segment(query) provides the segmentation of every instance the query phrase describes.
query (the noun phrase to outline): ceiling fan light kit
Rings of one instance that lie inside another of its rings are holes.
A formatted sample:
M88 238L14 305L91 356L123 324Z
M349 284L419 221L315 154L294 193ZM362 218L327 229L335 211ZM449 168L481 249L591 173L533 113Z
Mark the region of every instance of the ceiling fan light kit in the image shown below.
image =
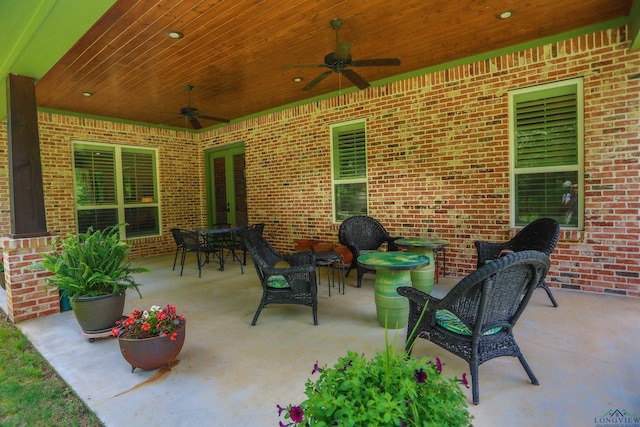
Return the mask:
M328 54L324 57L324 63L320 64L309 64L294 66L288 66L283 68L323 67L329 68L329 70L322 73L315 78L309 83L302 88L306 91L313 89L320 82L333 73L338 73L343 75L356 86L361 90L369 87L371 84L350 67L381 66L399 66L402 61L398 58L384 58L357 60L352 60L350 52L353 43L339 41L339 31L344 22L342 19L335 18L330 21L330 26L336 31L336 44L335 51Z

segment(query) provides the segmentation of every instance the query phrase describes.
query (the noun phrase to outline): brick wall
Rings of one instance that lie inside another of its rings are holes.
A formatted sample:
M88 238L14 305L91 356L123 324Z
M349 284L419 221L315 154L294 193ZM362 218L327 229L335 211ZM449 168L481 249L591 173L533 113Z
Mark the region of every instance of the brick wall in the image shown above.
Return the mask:
M302 106L222 128L202 137L206 147L243 140L246 146L249 209L251 222L266 222L265 231L280 249L293 250L293 238L312 238L327 242L337 241L337 226L332 223L330 167L329 124L359 118L367 119L370 214L380 220L392 234L402 236L437 235L450 241L447 260L449 273L461 277L475 268L474 240L506 240L516 231L509 228L509 179L508 90L575 77L584 77L585 119L585 231L563 231L553 261L549 284L573 289L640 296L640 228L639 221L640 171L638 162L640 111L640 53L629 51L626 28L617 28L492 59L444 70Z
M47 230L54 235L63 235L76 232L75 194L73 184L72 141L81 141L110 143L157 148L160 173L160 189L163 238L131 239L133 257L152 255L165 252L175 247L169 229L175 227L195 228L206 222L203 215L204 207L203 193L204 179L202 171L203 155L196 140L196 136L191 134L136 125L100 121L96 120L45 113L39 113L40 138L47 223Z
M370 210L395 236L437 235L450 241L447 261L448 273L460 277L475 268L474 240L506 240L516 231L509 228L508 90L580 76L584 78L585 120L585 231L563 231L553 259L549 285L594 292L640 296L640 227L639 222L640 171L638 156L640 144L640 52L628 51L627 29L623 27L453 68L296 107L198 134L43 113L39 114L40 133L48 230L55 235L76 231L70 141L79 140L159 147L163 237L133 240L133 256L137 257L173 251L170 227L194 228L206 222L203 149L244 141L246 150L249 221L266 223L265 233L279 250L293 251L296 238L312 238L326 242L337 242L337 225L332 222L330 167L330 124L364 117L367 122ZM8 181L0 179L0 234L9 234ZM7 176L6 146L6 121L0 122L0 176Z

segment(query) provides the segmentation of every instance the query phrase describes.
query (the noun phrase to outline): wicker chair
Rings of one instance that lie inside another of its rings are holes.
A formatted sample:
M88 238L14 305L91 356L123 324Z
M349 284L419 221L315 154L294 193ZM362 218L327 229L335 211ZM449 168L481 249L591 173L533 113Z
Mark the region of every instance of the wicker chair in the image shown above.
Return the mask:
M318 325L317 316L317 288L315 266L315 257L312 252L303 252L291 254L280 254L255 230L246 230L244 241L247 249L252 259L263 288L263 294L251 325L255 325L262 310L267 304L300 304L312 307L314 325ZM290 265L283 267L279 264L284 261Z
M388 251L397 251L398 249L394 242L399 237L391 237L384 227L374 218L367 216L353 216L346 219L341 223L338 234L340 244L348 247L353 255L351 263L347 270L346 277L354 267L357 271L357 288L361 287L363 274L373 271L359 266L357 260L358 256L367 251L378 250L383 243L387 243Z
M478 268L490 261L499 257L504 250L516 252L526 250L536 250L550 256L559 241L560 227L556 220L549 218L541 218L532 222L525 227L509 241L500 243L483 241L478 241L474 242L478 253L477 262ZM559 306L545 280L542 280L538 286L545 290L554 307Z
M401 287L396 291L401 295L407 297L410 303L407 338L405 349L409 355L417 337L425 338L468 362L471 369L473 404L479 404L478 366L491 359L502 356L514 356L518 358L533 384L538 385L538 381L527 363L516 342L513 333L513 327L527 305L538 283L547 273L549 266L549 257L539 251L523 251L505 256L480 268L463 279L442 298L438 299L411 287Z
M249 226L244 230L238 234L238 248L243 251L243 265L246 265L247 251L244 240L244 237L248 230L253 230L261 236L263 235L265 224L263 223L254 224Z

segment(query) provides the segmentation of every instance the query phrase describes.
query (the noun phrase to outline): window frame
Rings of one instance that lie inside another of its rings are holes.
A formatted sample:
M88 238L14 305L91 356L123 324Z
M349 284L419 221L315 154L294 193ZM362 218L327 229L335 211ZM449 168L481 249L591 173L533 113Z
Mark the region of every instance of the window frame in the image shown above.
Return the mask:
M72 144L72 157L74 188L74 200L76 224L76 230L80 233L78 215L79 211L86 210L115 209L117 213L117 224L121 224L120 233L122 239L134 240L160 236L162 232L162 217L160 197L161 191L159 183L159 168L158 149L154 147L138 146L122 144L114 144L76 140ZM100 150L100 149L112 151L114 155L115 203L109 204L95 204L79 205L77 192L76 150ZM153 201L146 201L126 202L125 197L125 190L123 156L123 152L150 154L152 163L151 168L153 176ZM143 235L128 236L125 224L126 210L133 208L155 208L157 213L157 233L151 233Z
M336 123L330 125L330 145L331 151L330 155L331 163L331 184L332 206L332 218L335 223L339 223L344 220L336 217L338 213L336 207L337 199L336 190L337 186L343 184L365 184L365 212L352 212L353 215L368 215L368 207L369 203L368 190L368 159L366 119L360 118L352 120ZM355 178L341 179L337 179L338 167L339 167L337 159L338 154L337 149L337 145L338 141L336 137L342 131L352 130L353 129L361 129L364 133L364 153L365 161L364 176Z
M510 201L510 225L514 228L524 226L517 221L516 205L518 198L516 192L516 179L518 175L530 174L540 174L558 172L576 172L578 189L577 226L567 225L562 221L558 221L562 228L584 230L584 201L585 197L584 178L584 88L583 78L579 77L555 82L515 89L508 92L509 123L509 157ZM518 97L524 95L529 96L536 92L540 93L539 99L544 99L542 93L551 90L558 89L563 90L570 86L575 86L576 96L576 119L577 123L576 138L577 160L575 164L571 164L548 166L516 167L516 156L517 152L516 141L516 102Z

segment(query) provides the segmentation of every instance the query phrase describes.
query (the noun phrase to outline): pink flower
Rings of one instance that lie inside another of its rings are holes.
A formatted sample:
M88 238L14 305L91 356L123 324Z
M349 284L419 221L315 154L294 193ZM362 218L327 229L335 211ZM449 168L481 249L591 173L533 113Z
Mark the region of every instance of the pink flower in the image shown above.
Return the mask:
M469 384L467 378L466 372L462 374L462 378L457 381L464 385L467 389L469 388Z
M414 374L415 379L418 384L423 383L426 381L427 377L427 375L423 368L419 368L421 369L415 371Z
M303 409L299 406L292 406L290 410L289 411L290 416L292 421L296 423L302 423L304 413Z
M441 374L443 365L439 357L436 357L436 365L438 373Z

